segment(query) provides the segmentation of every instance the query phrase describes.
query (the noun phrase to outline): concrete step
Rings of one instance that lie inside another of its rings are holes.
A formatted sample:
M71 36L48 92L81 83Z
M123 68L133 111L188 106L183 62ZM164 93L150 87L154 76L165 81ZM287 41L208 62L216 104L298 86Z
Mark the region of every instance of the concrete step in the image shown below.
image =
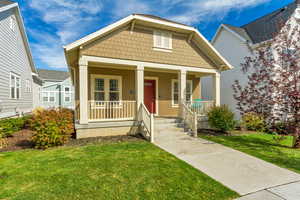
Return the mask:
M166 124L177 123L178 121L178 119L176 118L155 118L155 119L154 123L157 124Z

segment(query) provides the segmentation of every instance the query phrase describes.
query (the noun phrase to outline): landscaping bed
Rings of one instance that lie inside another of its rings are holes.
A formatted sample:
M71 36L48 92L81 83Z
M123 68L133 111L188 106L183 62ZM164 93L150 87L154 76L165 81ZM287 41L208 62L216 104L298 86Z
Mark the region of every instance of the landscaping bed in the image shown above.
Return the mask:
M239 195L189 165L166 152L147 142L139 141L132 142L121 142L106 144L52 148L44 151L30 150L0 153L0 161L1 165L0 172L0 197L4 199L25 199L29 200L48 199L58 199L62 200L75 199L146 199L191 199L204 200L211 199L218 200L235 199Z
M15 151L25 149L33 148L33 144L31 140L32 135L32 131L27 129L24 129L15 133L11 136L6 138L6 144L4 148L0 148L0 152L9 151Z

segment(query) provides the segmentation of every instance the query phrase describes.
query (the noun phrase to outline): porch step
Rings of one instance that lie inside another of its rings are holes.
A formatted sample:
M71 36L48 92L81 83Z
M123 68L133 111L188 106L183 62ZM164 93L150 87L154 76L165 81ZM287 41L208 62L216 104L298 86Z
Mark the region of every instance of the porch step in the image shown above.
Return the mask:
M180 120L177 118L155 118L155 124L173 124L178 122Z

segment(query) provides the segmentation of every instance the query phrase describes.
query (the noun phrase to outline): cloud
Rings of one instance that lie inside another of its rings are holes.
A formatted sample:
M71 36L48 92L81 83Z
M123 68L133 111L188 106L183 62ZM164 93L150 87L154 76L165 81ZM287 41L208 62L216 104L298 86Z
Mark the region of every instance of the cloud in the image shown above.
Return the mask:
M127 1L121 0L116 0L115 3L115 5L112 13L115 18L118 18L123 17L129 15L133 13L147 13L153 10L154 9L152 5L148 2L147 4L147 1L131 0L125 0Z

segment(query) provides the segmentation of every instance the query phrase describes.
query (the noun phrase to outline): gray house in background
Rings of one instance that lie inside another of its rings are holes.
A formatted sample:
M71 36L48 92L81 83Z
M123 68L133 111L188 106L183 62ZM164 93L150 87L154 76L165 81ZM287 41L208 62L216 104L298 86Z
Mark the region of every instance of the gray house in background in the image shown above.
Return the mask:
M53 108L62 107L67 108L74 109L74 91L69 72L52 70L38 69L39 78L42 79L43 83L39 93L40 95L40 106L46 108Z
M0 2L0 118L10 117L22 114L23 113L31 112L32 110L39 102L33 102L34 96L38 94L37 88L41 82L37 76L29 45L18 3L5 0Z

